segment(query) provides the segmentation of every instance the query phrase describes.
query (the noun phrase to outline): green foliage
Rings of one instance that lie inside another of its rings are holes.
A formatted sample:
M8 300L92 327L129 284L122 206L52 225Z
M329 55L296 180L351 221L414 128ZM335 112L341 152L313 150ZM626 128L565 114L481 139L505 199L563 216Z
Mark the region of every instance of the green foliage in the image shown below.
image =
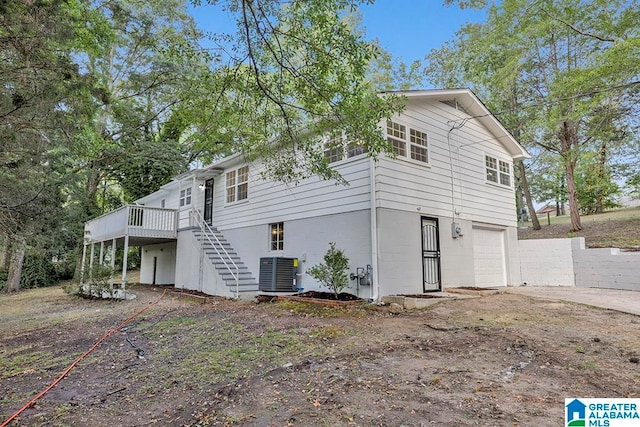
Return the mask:
M457 33L457 38L429 54L428 77L437 84L471 86L487 103L516 138L534 151L556 155L560 158L564 171L567 197L573 211L578 212L578 198L574 178L576 166L587 151L597 151L603 169L611 165L612 154L618 146L628 146L634 117L638 112L637 76L640 71L639 27L634 23L640 18L639 2L593 0L578 2L567 0L549 0L534 2L523 0L506 0L487 7L488 17L485 23L467 25ZM459 5L467 7L484 7L483 1L458 0ZM572 217L572 229L581 229L579 217Z
M210 160L238 152L250 159L261 157L266 161L266 176L288 182L314 175L341 180L340 175L327 164L317 137L339 127L373 158L390 149L377 124L402 108L395 96L379 97L368 78L371 62L380 52L374 45L365 41L350 16L366 0L311 0L300 2L221 0L227 11L238 19L237 35L213 34L213 41L226 49L203 49L199 42L202 36L188 12L185 0L151 0L143 2L99 1L91 2L18 0L0 3L0 56L0 118L0 234L26 248L27 257L38 254L39 262L29 259L25 284L45 283L44 276L70 276L71 258L81 245L83 222L156 190L172 177L186 170L194 160ZM398 65L395 81L415 80L419 64Z
M21 281L21 288L30 288L50 286L55 283L57 279L54 266L50 259L40 254L34 254L25 256L22 272Z
M324 256L324 263L319 264L312 267L307 270L308 274L321 282L324 286L333 291L337 299L339 293L348 286L349 280L347 273L349 266L349 259L345 256L343 251L336 249L334 242L331 242L328 250Z
M611 179L611 171L600 163L597 158L596 153L590 152L585 154L579 163L576 169L576 185L578 192L578 197L581 213L586 214L599 213L604 210L618 207L615 198L619 193L619 186Z
M630 190L630 194L636 198L640 198L640 172L638 172L627 179L625 184L628 189Z
M227 43L234 40L230 55L220 58L220 66L201 77L207 97L194 100L192 110L198 127L205 127L205 122L221 120L220 126L207 126L209 143L201 143L205 150L225 148L241 153L251 159L261 156L266 162L265 176L282 181L295 182L309 176L318 175L326 179L340 179L339 174L328 165L324 158L318 135L328 134L337 128L344 130L348 139L360 142L367 153L374 157L391 149L378 127L380 120L400 110L401 105L394 96L379 97L373 85L367 80L370 64L379 51L375 46L364 41L360 33L355 31L349 14L364 2L357 0L310 0L302 2L281 2L265 0L256 2L228 2L228 11L237 18L238 30L235 36L220 34L214 36L213 42ZM232 141L230 148L219 141Z
M110 282L114 277L114 283L118 283L114 273L110 266L95 264L91 270L86 266L84 273L83 282L82 286L79 280L75 280L67 285L64 289L65 293L73 295L90 296L101 296L105 292L111 292L112 287Z
M377 53L373 58L371 62L367 78L378 91L386 91L403 90L420 89L424 87L424 76L422 72L423 64L417 60L408 65L402 61L395 58L388 52L383 49L375 43Z

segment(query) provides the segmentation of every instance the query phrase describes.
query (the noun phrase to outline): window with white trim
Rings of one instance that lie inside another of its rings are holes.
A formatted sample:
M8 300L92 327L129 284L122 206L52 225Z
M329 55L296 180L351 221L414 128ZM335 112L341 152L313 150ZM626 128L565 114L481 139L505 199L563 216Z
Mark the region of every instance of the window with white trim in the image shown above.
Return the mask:
M179 205L180 207L187 206L191 204L191 187L187 187L189 188L182 189L180 192Z
M270 224L270 232L271 250L273 251L284 250L284 222L279 222L281 223L276 223Z
M346 135L344 132L338 133L323 138L323 144L324 156L330 164L347 158L351 158L367 152L366 147L362 141L348 141Z
M226 173L226 203L232 203L238 201L244 200L248 198L248 166L244 166L234 170L230 171Z
M423 162L428 163L427 136L427 134L414 129L410 129L410 153L411 159Z
M391 144L393 148L394 153L398 156L406 156L406 128L405 126L387 119L387 139Z
M392 146L394 153L399 157L404 157L419 162L429 164L428 143L428 134L415 129L410 128L407 134L407 126L388 120L386 130L387 139Z
M343 159L343 147L342 134L337 135L333 135L323 138L324 156L330 164Z
M511 185L511 168L509 163L507 162L485 154L486 180L492 182L505 186L510 187Z

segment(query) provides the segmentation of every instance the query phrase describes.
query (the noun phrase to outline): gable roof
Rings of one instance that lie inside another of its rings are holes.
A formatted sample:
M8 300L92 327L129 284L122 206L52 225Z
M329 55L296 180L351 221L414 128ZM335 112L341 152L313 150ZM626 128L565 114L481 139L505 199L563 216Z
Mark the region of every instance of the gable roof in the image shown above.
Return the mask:
M383 92L382 95L387 94L392 94L402 96L410 100L431 100L445 102L450 101L454 101L460 106L459 110L467 114L472 118L477 120L493 134L502 144L514 160L519 160L530 157L530 155L523 146L519 144L506 128L501 123L488 109L480 99L468 88L459 88L455 89L437 89Z

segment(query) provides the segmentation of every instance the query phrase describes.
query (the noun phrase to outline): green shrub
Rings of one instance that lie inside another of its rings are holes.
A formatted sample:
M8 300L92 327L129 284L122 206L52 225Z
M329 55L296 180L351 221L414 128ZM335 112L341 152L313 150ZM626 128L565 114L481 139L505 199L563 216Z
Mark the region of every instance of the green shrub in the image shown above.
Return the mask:
M324 263L312 267L307 270L307 273L319 281L326 287L333 291L337 300L340 292L348 286L349 280L347 273L349 263L349 259L345 256L343 250L337 250L334 242L331 242L328 250L324 256Z
M54 266L50 258L39 254L34 254L30 255L26 255L24 259L20 284L23 289L48 286L56 283L57 278Z

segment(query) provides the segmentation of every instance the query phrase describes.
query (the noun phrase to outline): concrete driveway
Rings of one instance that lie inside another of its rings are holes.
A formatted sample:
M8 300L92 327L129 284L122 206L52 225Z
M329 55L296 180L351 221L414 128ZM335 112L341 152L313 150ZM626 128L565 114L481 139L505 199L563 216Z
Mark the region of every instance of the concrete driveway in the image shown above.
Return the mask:
M525 295L538 298L547 299L569 301L601 308L609 309L632 314L640 315L640 292L597 288L565 287L520 286L520 287L508 287L506 292L516 294Z

